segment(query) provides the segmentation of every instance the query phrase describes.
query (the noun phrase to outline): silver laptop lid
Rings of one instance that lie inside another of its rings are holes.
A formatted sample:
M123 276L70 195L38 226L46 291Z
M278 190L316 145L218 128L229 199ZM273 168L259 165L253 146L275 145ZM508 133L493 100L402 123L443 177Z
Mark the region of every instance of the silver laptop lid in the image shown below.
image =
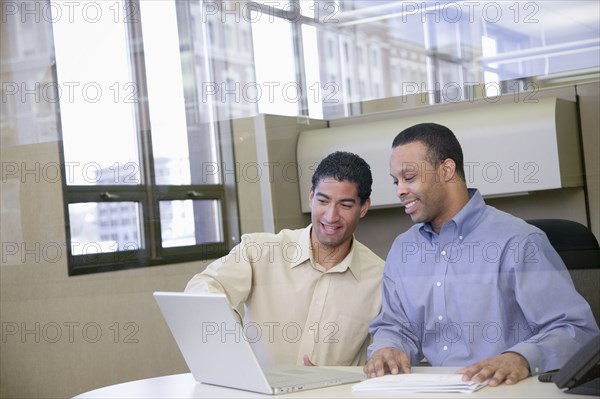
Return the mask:
M274 393L249 344L243 336L240 322L228 302L224 294L202 294L163 292L155 292L154 296L182 354L194 378L199 382L269 394Z

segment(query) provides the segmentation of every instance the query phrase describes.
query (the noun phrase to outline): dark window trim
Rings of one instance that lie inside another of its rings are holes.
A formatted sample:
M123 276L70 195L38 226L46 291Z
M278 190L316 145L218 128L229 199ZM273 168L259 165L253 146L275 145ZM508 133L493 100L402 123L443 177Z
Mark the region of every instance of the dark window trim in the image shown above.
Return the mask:
M227 201L224 187L219 185L204 186L194 185L145 187L141 185L129 186L64 186L65 199L64 204L66 224L67 250L70 276L120 270L217 258L226 254L233 245L228 222ZM69 205L88 202L101 203L122 202L137 202L140 206L141 235L138 239L143 247L133 251L121 251L96 254L73 255L71 249L71 239L69 213ZM190 200L214 199L220 202L223 242L216 242L170 248L163 248L160 229L159 201L168 200ZM147 190L153 192L148 202L146 194ZM159 217L154 220L148 216L151 212Z

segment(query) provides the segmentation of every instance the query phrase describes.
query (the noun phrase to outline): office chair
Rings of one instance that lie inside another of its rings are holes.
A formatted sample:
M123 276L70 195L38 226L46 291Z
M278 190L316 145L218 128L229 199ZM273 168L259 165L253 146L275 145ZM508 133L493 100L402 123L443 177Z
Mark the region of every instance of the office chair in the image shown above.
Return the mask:
M596 238L586 226L574 221L559 219L535 219L526 221L544 231L552 245L561 257L570 273L577 291L588 301L596 320L600 325L600 247Z

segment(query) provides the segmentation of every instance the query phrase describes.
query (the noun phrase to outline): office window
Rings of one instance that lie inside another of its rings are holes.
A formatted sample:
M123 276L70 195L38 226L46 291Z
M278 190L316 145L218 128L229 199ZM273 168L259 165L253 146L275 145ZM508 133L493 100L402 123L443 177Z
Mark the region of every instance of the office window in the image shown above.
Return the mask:
M60 100L65 180L64 189L70 275L90 273L217 257L226 253L236 241L235 201L222 176L222 165L230 164L231 149L222 144L225 133L211 118L199 119L195 92L196 76L190 63L188 46L180 44L180 36L189 37L178 21L177 4L172 0L152 2L136 1L112 2L93 2L100 15L109 15L115 18L100 18L93 23L86 19L71 21L58 19L53 25L58 87L83 86L83 99L71 101L63 95Z
M22 247L38 237L23 204L32 197L29 191L34 179L63 187L72 274L173 262L210 256L239 239L235 201L235 176L227 127L231 118L256 116L260 101L272 101L271 90L284 102L285 114L333 119L361 113L360 100L433 91L437 82L441 95L430 97L438 101L464 101L482 93L487 96L585 80L598 75L599 1L585 1L457 3L378 1L309 1L263 2L145 0L85 1L32 0L3 2L0 125L3 164L1 226L3 242ZM286 60L285 75L257 73L254 47L272 47L264 61L280 55ZM38 162L38 148L52 148L58 142L62 148L63 174L54 153L51 162ZM85 35L61 33L60 21L74 28L81 22L90 30ZM28 253L3 259L3 264L23 264L30 260ZM378 68L368 68L374 50ZM151 7L166 6L168 11L152 13ZM52 233L61 247L65 249L65 239ZM394 85L385 81L388 76L398 76ZM248 10L260 11L260 17L249 15ZM241 42L244 51L234 51Z

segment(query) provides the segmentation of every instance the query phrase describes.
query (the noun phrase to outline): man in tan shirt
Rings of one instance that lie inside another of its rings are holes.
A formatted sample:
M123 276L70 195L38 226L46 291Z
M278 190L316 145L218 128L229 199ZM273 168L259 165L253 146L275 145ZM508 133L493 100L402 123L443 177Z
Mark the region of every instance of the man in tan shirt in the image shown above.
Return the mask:
M354 366L366 364L366 350L370 340L368 329L369 323L379 312L381 304L381 281L384 261L353 237L358 222L367 213L370 203L372 177L369 165L357 155L346 152L335 152L323 159L315 171L309 196L311 209L311 225L299 230L283 230L277 234L265 233L245 234L238 245L226 256L213 262L202 272L193 277L186 287L185 292L224 292L244 321L243 331L262 364L289 364Z

